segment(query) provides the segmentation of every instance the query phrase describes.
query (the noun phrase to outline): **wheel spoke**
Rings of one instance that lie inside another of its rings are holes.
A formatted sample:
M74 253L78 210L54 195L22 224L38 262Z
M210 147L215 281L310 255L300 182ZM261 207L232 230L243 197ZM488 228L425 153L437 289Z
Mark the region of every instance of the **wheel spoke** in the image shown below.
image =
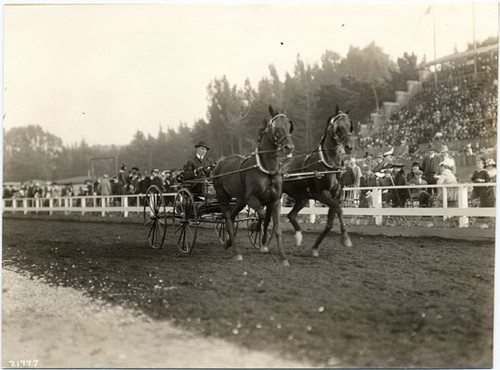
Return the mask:
M153 224L151 226L147 236L148 238L149 239L151 235L151 234L155 227L155 223L153 221Z

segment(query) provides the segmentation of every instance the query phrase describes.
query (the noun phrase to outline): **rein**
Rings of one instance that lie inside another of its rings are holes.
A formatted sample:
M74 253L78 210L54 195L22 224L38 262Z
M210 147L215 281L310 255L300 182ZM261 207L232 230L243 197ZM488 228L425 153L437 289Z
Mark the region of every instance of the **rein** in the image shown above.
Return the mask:
M235 174L251 170L256 168L265 174L272 176L280 173L280 171L270 171L265 169L260 159L259 154L272 153L276 153L281 150L281 143L292 135L288 133L279 138L275 138L269 131L269 128L273 128L274 121L280 117L286 117L286 115L281 113L271 118L266 128L260 136L257 144L259 145L265 133L270 139L277 148L270 150L261 150L257 147L254 152L250 155L245 157L245 159L241 162L240 167L238 170L225 173L209 177L208 179L213 179ZM253 155L255 156L256 164L247 168L241 169L241 165Z

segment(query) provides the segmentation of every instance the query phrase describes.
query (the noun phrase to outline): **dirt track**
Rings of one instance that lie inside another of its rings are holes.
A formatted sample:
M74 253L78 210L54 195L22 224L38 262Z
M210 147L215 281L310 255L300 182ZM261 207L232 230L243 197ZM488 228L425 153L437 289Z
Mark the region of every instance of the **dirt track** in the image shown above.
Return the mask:
M237 237L245 246L243 263L237 263L218 245L211 230L201 230L195 254L189 257L180 256L170 243L165 250L155 251L145 247L144 230L138 225L20 220L4 219L3 255L5 268L21 270L30 276L43 277L46 282L22 315L4 308L3 365L8 367L9 343L37 343L63 363L59 366L81 367L85 365L84 353L91 354L90 361L100 361L98 343L108 343L107 334L120 345L109 344L110 358L116 358L116 366L151 367L155 366L192 367L289 366L393 367L490 367L492 363L494 243L490 242L449 241L435 238L370 237L352 236L354 248L341 248L336 235L326 243L318 259L311 258L307 249L293 247L292 235L284 235L292 267L283 269L275 255L263 255L250 248L243 234ZM85 295L106 304L90 309L90 315L99 317L95 321L69 314L68 325L77 324L80 331L62 332L68 346L58 344L62 339L40 341L41 333L28 325L38 317L33 308L40 294L58 303L46 309L47 323L61 322L61 315L66 311L63 297L52 298L45 284L71 288L81 299ZM198 346L200 336L231 353L207 350L225 365L197 355L188 349L180 365L167 363L162 354L145 363L141 350L171 349L170 341L179 338L181 343ZM121 311L133 316L140 327L118 321L104 330L103 324L113 322L107 315ZM232 354L241 359L244 353L249 354L251 362L233 363ZM304 245L311 245L316 234L305 234ZM10 295L8 281L4 287L4 301ZM130 342L137 351L124 350ZM279 358L290 362L267 362ZM32 280L28 286L40 285ZM152 341L144 339L153 333ZM134 317L136 311L145 316Z
M2 329L3 343L3 367L16 367L16 361L37 360L37 367L111 367L115 368L126 367L163 367L176 368L199 367L305 367L310 365L280 358L267 353L246 350L224 340L202 337L176 328L167 322L158 322L151 320L137 311L109 305L102 301L90 299L72 288L50 286L37 279L33 279L4 268L2 275L4 288L3 295Z

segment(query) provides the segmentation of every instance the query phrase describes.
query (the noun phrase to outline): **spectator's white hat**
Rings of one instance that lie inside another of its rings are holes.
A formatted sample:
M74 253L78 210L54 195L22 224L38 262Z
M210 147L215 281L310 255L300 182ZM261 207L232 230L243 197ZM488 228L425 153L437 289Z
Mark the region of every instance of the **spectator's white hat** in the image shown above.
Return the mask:
M435 135L435 137L441 137L444 135L440 132L437 132Z
M454 165L453 161L449 158L444 159L440 164L439 162L440 167L441 165L445 166L449 168L452 168Z
M393 155L394 149L394 147L391 148L391 149L383 154L384 157L389 155Z
M495 166L496 164L494 160L495 159L489 158L487 160L486 158L485 165L486 167L491 166Z
M472 147L471 143L468 143L467 146L468 148Z
M445 153L449 152L448 147L447 145L442 145L441 149L441 153Z

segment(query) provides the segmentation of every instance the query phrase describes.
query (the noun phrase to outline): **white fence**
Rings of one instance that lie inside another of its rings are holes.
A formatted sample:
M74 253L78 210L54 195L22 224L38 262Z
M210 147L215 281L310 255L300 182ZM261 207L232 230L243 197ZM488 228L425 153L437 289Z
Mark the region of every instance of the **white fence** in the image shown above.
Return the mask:
M469 201L472 187L492 187L496 190L496 184L492 183L486 184L478 184L466 183L450 185L425 185L425 189L437 188L438 192L438 206L421 208L417 206L400 208L388 207L382 201L384 192L394 189L422 189L422 186L412 186L348 188L344 188L346 204L343 208L345 216L373 216L376 225L382 224L382 216L436 216L445 218L458 217L458 227L469 227L469 217L496 217L496 207L471 207ZM20 212L25 214L34 213L47 213L51 215L56 213L73 214L98 214L105 216L110 213L121 213L123 217L128 217L132 213L143 213L142 201L143 195L124 195L122 196L81 196L50 198L14 198L2 200L3 212L9 212L13 213ZM327 215L329 209L311 200L309 206L305 208L299 214L309 215L309 221L313 224L318 216ZM360 208L356 206L357 194L367 190L371 190L372 208ZM283 206L281 210L281 214L287 214L292 208ZM173 200L175 194L163 194ZM449 200L449 194L453 194L453 206ZM171 206L167 208L167 212L171 210Z

